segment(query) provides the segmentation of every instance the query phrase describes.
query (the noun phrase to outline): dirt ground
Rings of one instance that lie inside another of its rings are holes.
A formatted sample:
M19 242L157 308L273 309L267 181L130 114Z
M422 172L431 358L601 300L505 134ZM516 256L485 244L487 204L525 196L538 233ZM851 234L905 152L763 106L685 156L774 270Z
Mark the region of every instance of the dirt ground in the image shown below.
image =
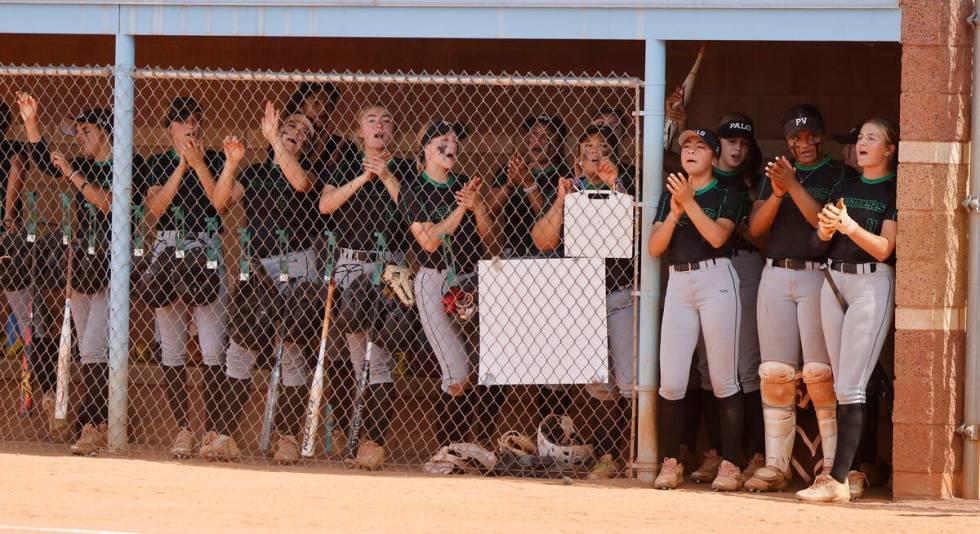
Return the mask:
M767 495L723 494L692 488L666 492L643 488L631 480L598 483L525 480L470 477L435 477L414 473L364 473L248 466L209 465L199 462L182 463L121 458L88 458L0 453L0 531L45 532L218 532L233 531L430 532L434 531L477 532L650 532L786 532L784 525L820 525L821 532L976 532L980 526L980 503L967 501L925 501L891 502L873 498L846 505L807 505L796 502L790 494Z

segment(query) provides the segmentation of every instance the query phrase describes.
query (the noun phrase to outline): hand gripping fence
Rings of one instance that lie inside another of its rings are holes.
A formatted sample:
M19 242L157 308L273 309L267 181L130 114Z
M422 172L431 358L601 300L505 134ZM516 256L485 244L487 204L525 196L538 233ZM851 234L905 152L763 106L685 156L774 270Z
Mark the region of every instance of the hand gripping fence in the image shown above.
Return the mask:
M129 148L133 156L131 212L128 397L122 396L126 444L117 454L230 461L517 475L586 477L594 468L611 476L628 476L633 458L639 179L638 108L642 81L618 76L403 73L351 73L134 69L133 133L113 131L113 76L111 67L0 67L0 112L4 226L0 247L23 272L0 262L0 278L8 309L3 380L15 394L0 418L0 442L38 450L98 455L108 446L107 329L119 319L108 308L113 148ZM514 450L514 435L525 435L533 450Z

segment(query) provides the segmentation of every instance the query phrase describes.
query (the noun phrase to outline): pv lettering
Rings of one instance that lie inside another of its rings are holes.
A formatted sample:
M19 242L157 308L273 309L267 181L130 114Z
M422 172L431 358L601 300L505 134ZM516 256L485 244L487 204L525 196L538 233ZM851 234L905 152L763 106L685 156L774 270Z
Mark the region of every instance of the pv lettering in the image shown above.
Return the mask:
M803 117L795 119L795 122L796 126L803 125L807 124L807 117Z

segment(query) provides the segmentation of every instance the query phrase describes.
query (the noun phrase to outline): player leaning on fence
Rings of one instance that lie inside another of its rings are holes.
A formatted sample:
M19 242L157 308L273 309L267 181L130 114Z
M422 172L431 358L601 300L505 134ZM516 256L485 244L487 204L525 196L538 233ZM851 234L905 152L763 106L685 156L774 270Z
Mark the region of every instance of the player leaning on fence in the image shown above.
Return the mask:
M239 448L231 436L237 428L242 409L248 397L252 371L260 354L269 351L277 343L283 343L281 364L283 389L275 416L279 437L275 447L275 460L285 463L295 462L299 456L297 437L307 394L308 364L301 345L272 334L261 340L257 332L268 331L281 309L266 310L264 324L245 324L256 310L280 301L263 293L263 287L287 296L297 282L316 279L316 258L311 246L318 226L316 177L310 171L310 165L305 153L314 130L310 121L302 114L291 114L280 120L280 111L267 102L261 119L261 132L268 145L268 158L245 169L237 179L234 171L240 161L242 148L238 140L226 139L227 165L231 170L222 174L216 185L213 200L216 208L222 212L239 202L243 202L250 240L243 253L254 271L247 282L239 282L235 297L244 302L233 302L229 313L230 341L226 359L226 376L218 434L210 437L202 446L201 455L207 459L229 459L239 457ZM261 295L253 301L247 295Z
M417 140L419 173L402 193L402 209L411 234L411 248L420 266L414 284L416 303L425 335L440 365L442 394L436 409L438 419L436 437L439 447L468 440L474 410L485 420L492 420L491 406L481 406L487 393L483 387L474 389L475 380L476 334L468 331L444 308L443 297L459 275L475 273L478 259L485 258L496 243L495 226L485 202L480 178L471 178L454 172L461 149L460 141L468 134L462 124L437 121L421 129ZM490 439L489 425L483 425L481 435L476 437L477 442L488 444Z
M49 152L38 122L39 102L29 94L17 93L17 100L31 149L32 159L44 173L65 181L74 193L75 230L71 313L78 339L83 385L77 420L82 426L80 438L70 447L73 454L93 454L106 446L108 383L108 308L107 296L112 170L112 115L109 110L100 108L86 110L71 120L75 142L79 145L80 155L70 159L59 151ZM134 184L133 204L140 204L138 184ZM133 169L142 168L142 159L134 155Z
M149 283L159 282L148 291L168 291L169 295L162 295L154 312L160 339L166 396L179 432L170 451L175 458L190 457L197 442L189 422L186 360L191 321L196 325L203 364L202 370L203 386L202 393L205 415L204 432L210 436L216 432L218 400L223 379L224 352L226 347L226 296L223 271L214 266L213 280L202 279L208 268L193 258L212 258L219 265L222 261L220 216L212 201L225 158L220 152L202 147L203 127L203 110L192 97L177 97L171 103L163 122L170 136L171 148L148 158L143 181L147 184L146 202L149 213L156 222L156 238L153 249L151 270L163 277L177 276L184 279L169 282L149 276ZM218 284L199 298L177 288L201 289L209 282Z
M591 384L586 389L593 398L592 403L597 419L592 426L595 430L596 453L601 459L593 469L593 477L608 478L616 475L620 469L619 460L623 458L623 417L632 396L633 372L634 307L631 292L633 285L633 268L631 259L606 259L606 295L609 337L609 348L612 370L609 383ZM555 199L532 228L531 236L536 247L543 252L562 253L565 195L575 191L610 190L631 194L635 193L634 176L618 165L619 141L613 130L607 127L592 125L578 139L575 149L574 179L559 178Z
M328 216L339 248L335 274L336 286L346 290L360 275L371 275L378 261L388 264L405 265L406 231L398 214L398 200L408 181L415 178L416 173L412 162L390 156L389 147L394 142L395 124L392 114L383 105L369 105L359 111L356 118L355 142L361 150L353 158L340 160L335 171L328 178L319 199L319 212ZM386 458L385 438L393 413L394 385L391 373L391 355L377 346L370 363L364 427L367 437L359 443L355 465L367 468L378 468ZM347 348L358 381L367 347L367 332L346 333ZM379 259L375 253L377 243L376 232L385 236L386 248Z

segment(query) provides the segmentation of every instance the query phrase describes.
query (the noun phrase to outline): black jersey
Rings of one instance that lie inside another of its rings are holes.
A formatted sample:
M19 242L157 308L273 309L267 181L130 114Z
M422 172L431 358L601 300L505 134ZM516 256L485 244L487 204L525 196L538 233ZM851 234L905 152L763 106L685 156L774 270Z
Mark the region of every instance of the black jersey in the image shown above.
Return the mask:
M321 229L321 216L318 210L318 193L317 180L312 172L307 172L307 178L313 182L313 186L307 193L295 190L276 163L271 160L251 165L243 171L240 181L244 188L244 206L247 223L251 232L251 240L255 256L261 258L302 251L312 247L314 238Z
M605 263L606 270L605 283L606 291L610 292L633 286L634 276L633 260L629 258L606 258ZM621 169L615 190L635 196L635 175ZM577 190L609 190L608 184L602 183L595 183L580 178L575 181ZM561 242L553 254L559 257L564 257L563 243ZM550 203L542 212L542 217L551 207ZM563 230L559 229L561 240L564 234Z
M75 218L77 231L75 235L108 247L111 229L111 213L105 213L86 200L82 192L76 190L74 197ZM100 162L90 158L78 156L71 161L71 168L78 172L89 183L111 193L113 177L112 159ZM60 178L62 173L51 163L51 157L46 142L42 140L32 145L31 156L33 161L43 173ZM144 159L135 153L132 160L133 178L131 204L136 206L142 203L142 195L144 188L140 181L145 174Z
M897 186L894 174L874 180L869 180L861 176L850 177L837 184L833 189L830 197L832 201L843 198L849 216L863 228L873 234L880 235L884 221L888 220L897 221ZM834 261L853 263L866 263L879 261L852 241L849 236L836 233L832 239L829 252L829 258ZM895 250L885 262L895 266Z
M203 186L195 170L188 165L188 169L182 178L175 196L171 204L159 218L155 228L159 230L180 230L186 232L198 233L208 230L208 218L217 221L217 231L221 231L219 214L207 196ZM164 186L178 166L180 156L172 149L164 153L152 156L146 161L144 182L145 187ZM205 150L204 160L215 181L219 178L224 162L224 154L214 150ZM176 219L177 214L182 221L179 229Z
M446 219L457 206L455 193L462 189L470 179L466 175L450 174L447 183L440 183L433 180L423 171L419 176L409 181L409 187L402 191L400 202L406 227L415 222L424 222L438 223ZM412 249L421 267L441 270L454 268L457 274L475 272L478 260L482 257L485 251L484 243L478 233L476 217L472 212L466 212L456 231L449 237L448 250L445 243L432 253L425 251L413 236L411 240Z
M510 257L520 257L532 255L536 252L530 231L540 214L533 213L527 193L517 187L510 190L499 215L502 219L501 229L504 241L503 246L506 255ZM553 202L557 191L557 182L559 178L569 176L569 172L565 164L531 171L535 184L545 199L542 210ZM494 188L507 187L507 168L505 167L498 171L493 184Z
M814 229L800 211L792 198L788 194L781 201L776 217L770 230L766 250L766 257L774 259L791 259L803 261L822 261L822 257L814 256L808 244L808 239ZM821 205L827 203L832 189L840 180L852 175L853 171L844 164L827 156L814 166L795 165L797 170L797 179L810 195ZM770 197L773 191L769 177L764 177L760 184L758 200L764 201Z
M407 247L406 228L398 214L398 205L392 198L381 179L371 179L329 216L330 226L334 233L339 247L366 251L375 250L375 232L384 233L387 243L387 250L404 252ZM329 176L326 183L339 188L363 173L363 153L359 153L349 161L345 160L341 161L336 171ZM404 194L411 177L416 173L412 161L395 158L388 162L388 169L401 185L400 194Z
M24 218L21 210L22 198L15 199L14 213L10 214L4 212L5 206L5 201L8 189L9 174L11 167L11 160L14 156L19 155L26 171L29 162L24 147L19 142L4 140L0 140L0 173L2 173L2 178L0 178L0 219L13 218L17 220Z
M733 247L737 250L747 250L754 251L755 247L748 241L744 237L740 232L740 226L747 224L748 218L751 212L753 200L751 192L741 173L725 171L715 168L714 175L717 179L720 185L727 188L731 191L737 191L739 198L739 212L736 220L732 221L736 224L736 229L732 234Z
M698 262L714 258L730 257L734 249L731 238L721 248L715 248L703 237L685 212L677 224L665 255L669 265ZM695 191L695 200L709 218L714 220L727 219L737 224L739 218L741 197L737 189L725 187L715 178L705 187ZM670 213L672 193L665 191L661 198L655 222L664 222Z

